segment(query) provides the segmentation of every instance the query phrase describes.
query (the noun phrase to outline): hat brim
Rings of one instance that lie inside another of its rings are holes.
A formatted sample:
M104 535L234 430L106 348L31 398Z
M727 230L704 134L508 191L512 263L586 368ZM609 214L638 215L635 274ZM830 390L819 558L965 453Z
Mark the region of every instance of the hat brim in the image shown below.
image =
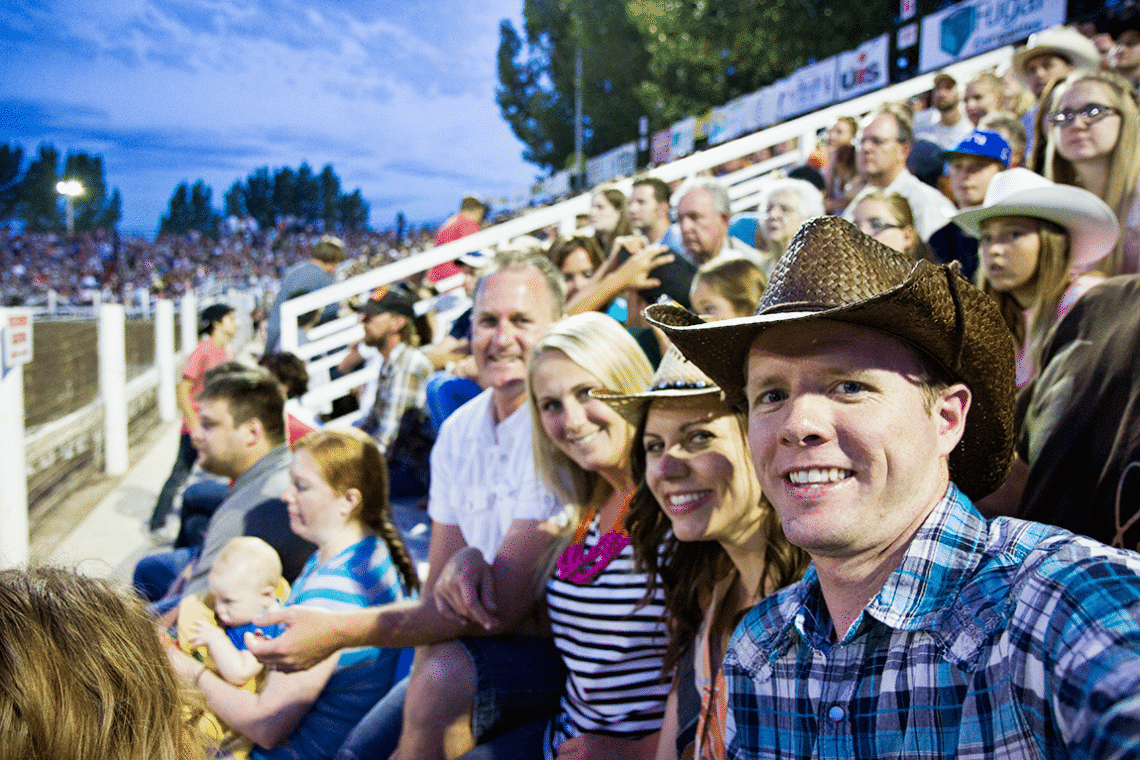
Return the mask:
M668 399L691 399L705 396L722 398L723 394L719 387L690 389L671 389L651 390L634 394L623 394L602 389L594 389L590 391L590 396L604 402L630 424L635 427L640 423L646 412L648 405L655 400Z
M678 349L723 389L729 402L746 407L745 386L749 350L757 337L773 326L822 320L847 322L887 334L929 357L952 378L971 388L972 402L962 439L950 456L950 478L974 500L993 492L1004 480L1012 463L1014 439L1014 369L1013 342L998 309L985 294L961 281L956 267L935 265L921 260L902 283L859 303L832 308L817 308L810 304L784 304L756 316L708 323L676 306L654 305L645 312L649 320L666 332Z
M1095 71L1100 68L1100 56L1090 57L1087 51L1083 52L1074 48L1060 44L1053 44L1047 43L1042 45L1017 51L1011 57L1011 63L1015 75L1024 87L1029 88L1030 84L1026 71L1026 65L1030 59L1043 55L1049 55L1056 56L1070 62L1074 69L1080 71L1084 70ZM1089 46L1095 54L1095 49L1090 42Z
M1107 256L1115 247L1119 237L1119 221L1108 205L1090 193L1068 185L1030 188L1012 193L994 205L968 208L953 216L951 220L972 237L979 238L981 223L988 219L1005 216L1020 216L1044 219L1062 226L1069 232L1073 268L1083 269Z

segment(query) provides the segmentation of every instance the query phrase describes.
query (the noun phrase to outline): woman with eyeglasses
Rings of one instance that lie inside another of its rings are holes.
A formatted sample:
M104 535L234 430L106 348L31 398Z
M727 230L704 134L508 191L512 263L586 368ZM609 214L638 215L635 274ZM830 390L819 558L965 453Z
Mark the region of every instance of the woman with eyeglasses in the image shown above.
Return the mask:
M927 257L927 249L916 229L910 204L900 193L875 191L864 196L857 204L854 211L854 222L859 229L879 242L910 257L914 261Z
M1057 183L1077 186L1091 192L1108 204L1116 214L1122 231L1121 239L1112 252L1099 263L1098 270L1108 276L1140 272L1140 148L1140 111L1137 104L1137 94L1125 79L1112 72L1076 73L1060 84L1054 93L1052 109L1046 118L1050 128L1045 163L1045 176Z

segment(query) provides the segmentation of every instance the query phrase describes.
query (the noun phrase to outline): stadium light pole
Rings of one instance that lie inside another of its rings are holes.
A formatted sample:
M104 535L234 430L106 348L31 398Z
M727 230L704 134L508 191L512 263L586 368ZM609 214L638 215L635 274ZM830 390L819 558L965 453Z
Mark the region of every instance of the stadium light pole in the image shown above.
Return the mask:
M66 230L69 237L74 234L74 199L79 196L83 195L85 191L81 183L77 180L72 179L58 182L56 188L57 192L64 196L65 201L66 223Z

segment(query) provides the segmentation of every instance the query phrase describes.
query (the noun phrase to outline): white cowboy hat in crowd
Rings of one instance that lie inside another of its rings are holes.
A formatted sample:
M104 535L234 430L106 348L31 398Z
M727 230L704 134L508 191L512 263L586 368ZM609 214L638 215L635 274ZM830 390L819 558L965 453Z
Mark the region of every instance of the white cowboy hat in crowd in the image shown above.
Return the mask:
M1118 220L1112 209L1093 193L1074 186L1057 184L1025 168L1014 168L999 173L991 180L982 205L959 212L952 220L969 235L979 238L981 221L1000 216L1023 216L1048 220L1066 229L1069 233L1073 268L1085 268L1108 255L1116 245L1120 233Z

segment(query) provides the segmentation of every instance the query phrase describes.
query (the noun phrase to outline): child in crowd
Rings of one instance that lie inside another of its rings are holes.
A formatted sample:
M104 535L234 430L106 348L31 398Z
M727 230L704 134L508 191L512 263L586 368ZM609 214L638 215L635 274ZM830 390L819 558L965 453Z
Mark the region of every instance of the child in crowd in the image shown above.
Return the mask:
M751 258L739 257L716 257L699 268L692 281L690 299L693 311L707 318L724 319L753 315L767 283L766 278L758 263Z
M1092 269L1115 249L1119 233L1119 225L1111 207L1091 193L1076 187L1055 184L1026 169L1017 168L998 173L990 183L982 206L960 212L953 219L966 233L979 238L981 266L978 271L978 285L997 300L1016 346L1016 380L1019 388L1040 372L1040 350L1047 332L1071 309L1080 296L1105 279Z
M184 604L179 627L188 635L189 643L195 647L205 647L219 675L227 681L238 686L244 685L260 673L263 667L246 648L245 635L252 632L271 638L279 633L277 626L257 627L251 621L265 612L279 607L276 595L282 576L282 566L276 551L261 538L240 535L228 542L215 562L208 577L208 586L213 599L213 611L218 624L201 615L190 621L185 616L190 614Z

